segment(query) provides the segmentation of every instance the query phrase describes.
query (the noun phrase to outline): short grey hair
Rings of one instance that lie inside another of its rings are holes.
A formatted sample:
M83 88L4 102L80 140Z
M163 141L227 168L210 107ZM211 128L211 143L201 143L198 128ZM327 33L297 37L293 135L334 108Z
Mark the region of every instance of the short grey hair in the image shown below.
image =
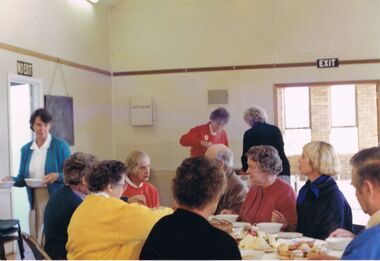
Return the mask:
M359 189L363 184L364 180L368 180L380 186L380 146L364 149L358 152L351 158L350 163L354 169L355 172L358 178L358 185Z
M264 123L267 121L267 117L268 118L265 110L259 106L255 105L253 105L253 106L247 109L244 113L244 119L247 124L251 126L252 126L256 123Z
M98 159L95 155L88 153L81 152L77 152L72 155L66 160L65 159L63 167L64 177L64 183L67 185L79 185L81 182L82 178L89 174L91 167L97 163Z
M261 171L269 173L271 175L278 175L283 169L282 165L282 161L279 155L277 150L273 147L268 145L263 145L259 146L254 146L249 149L247 153L247 158L257 163L258 166Z
M209 116L210 121L222 121L226 124L228 123L229 119L230 116L228 111L224 108L220 107L211 112L210 117Z
M227 168L232 168L233 164L233 154L231 150L226 146L223 144L212 144L208 149L205 154L205 156L213 160L215 160L223 162L224 166L229 167Z

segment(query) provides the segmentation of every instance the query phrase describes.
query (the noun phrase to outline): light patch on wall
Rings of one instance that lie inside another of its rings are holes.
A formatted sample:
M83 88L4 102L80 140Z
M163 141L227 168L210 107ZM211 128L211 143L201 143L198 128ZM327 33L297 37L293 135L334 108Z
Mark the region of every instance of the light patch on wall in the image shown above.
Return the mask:
M80 9L83 10L87 12L92 12L94 9L94 5L89 2L85 0L68 0L67 2L71 5L78 8L82 8Z
M228 90L226 89L221 89L217 90L208 90L208 104L211 105L224 104L228 104Z

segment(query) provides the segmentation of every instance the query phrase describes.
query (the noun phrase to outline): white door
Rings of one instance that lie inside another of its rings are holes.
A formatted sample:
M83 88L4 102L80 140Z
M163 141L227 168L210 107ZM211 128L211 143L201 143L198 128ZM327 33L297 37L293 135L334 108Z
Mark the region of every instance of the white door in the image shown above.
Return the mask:
M31 114L36 108L43 107L42 98L42 80L10 74L8 74L8 80L9 132L10 144L9 142L10 162L10 172L11 176L17 176L20 163L21 151L21 147L33 139L33 133L30 128L29 123L29 118ZM29 205L26 190L25 188L18 188L14 187L12 195L12 207L13 217L20 220L22 230L29 233L29 224L28 220L29 212Z

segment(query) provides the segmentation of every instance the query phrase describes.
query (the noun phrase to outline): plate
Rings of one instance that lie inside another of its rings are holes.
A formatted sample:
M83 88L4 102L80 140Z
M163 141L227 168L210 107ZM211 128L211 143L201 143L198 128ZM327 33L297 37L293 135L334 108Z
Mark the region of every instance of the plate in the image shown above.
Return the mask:
M232 224L234 228L238 228L251 227L251 224L247 222L232 222Z
M277 254L277 258L280 260L306 260L309 258L303 257L290 257Z
M240 252L243 260L259 260L263 257L264 253L262 251L252 250L244 249L240 249Z
M300 238L304 235L302 233L294 232L281 232L277 233L278 238L291 239Z
M9 189L13 186L15 182L13 181L8 181L4 182L0 181L0 189Z
M24 180L29 187L34 188L44 187L48 186L44 183L43 179L30 178L28 178Z
M231 222L235 222L237 219L239 215L237 214L218 214L220 215L215 215L211 217L218 220L225 220Z

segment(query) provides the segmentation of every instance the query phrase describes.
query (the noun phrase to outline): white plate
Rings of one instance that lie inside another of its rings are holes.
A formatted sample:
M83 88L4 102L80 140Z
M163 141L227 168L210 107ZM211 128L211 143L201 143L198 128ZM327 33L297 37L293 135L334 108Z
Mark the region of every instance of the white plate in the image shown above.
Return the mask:
M237 214L218 214L220 215L215 215L211 217L218 220L225 220L231 222L235 222L237 219L239 215Z
M251 227L251 224L247 222L232 222L234 228L238 228Z
M44 179L28 178L24 180L29 187L33 188L46 187L46 185L43 180Z
M294 232L280 232L278 233L277 234L278 238L291 239L297 238L301 238L303 235L302 233Z
M13 186L15 182L13 181L8 181L4 182L0 181L0 189L9 189Z
M252 250L244 249L240 249L240 252L243 260L259 260L263 257L264 253L263 251Z

